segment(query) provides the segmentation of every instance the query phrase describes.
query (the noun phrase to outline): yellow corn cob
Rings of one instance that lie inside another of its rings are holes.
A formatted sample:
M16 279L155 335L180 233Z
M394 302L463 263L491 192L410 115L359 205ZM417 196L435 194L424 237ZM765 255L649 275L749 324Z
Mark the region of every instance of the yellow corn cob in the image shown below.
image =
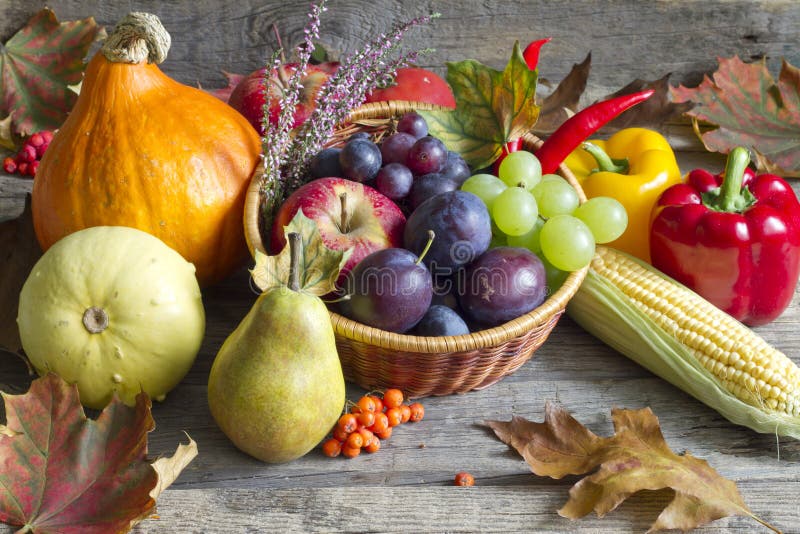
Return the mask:
M716 410L729 420L763 433L775 433L800 439L800 370L791 359L771 346L761 337L698 295L644 262L613 249L599 246L583 284L567 306L567 314L585 329L617 350Z

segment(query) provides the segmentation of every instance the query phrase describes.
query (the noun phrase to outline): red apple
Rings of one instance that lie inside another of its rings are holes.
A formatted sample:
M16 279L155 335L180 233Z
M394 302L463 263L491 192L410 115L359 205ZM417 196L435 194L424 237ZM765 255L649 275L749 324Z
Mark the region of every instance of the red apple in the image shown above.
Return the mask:
M241 80L231 93L228 104L241 113L254 127L260 135L264 135L263 121L265 97L263 87L264 76L266 69L262 69L253 72ZM335 62L328 62L315 65L309 65L305 76L301 82L303 87L298 104L295 110L292 128L299 126L311 115L316 105L316 97L320 89L332 74L338 69L339 63ZM289 63L283 65L272 74L270 86L269 113L269 123L276 123L280 112L280 100L287 87L287 83L297 67L297 63Z
M322 240L327 247L336 250L355 249L341 271L339 281L362 259L374 251L394 247L402 247L405 217L397 205L390 199L371 187L339 177L325 177L309 182L292 193L284 202L277 212L272 229L271 250L275 254L285 246L284 226L288 225L298 210L302 209L304 215L317 223Z
M398 68L394 84L384 89L377 89L367 95L366 102L387 101L393 100L431 103L455 109L456 103L452 90L445 80L433 72L419 67Z

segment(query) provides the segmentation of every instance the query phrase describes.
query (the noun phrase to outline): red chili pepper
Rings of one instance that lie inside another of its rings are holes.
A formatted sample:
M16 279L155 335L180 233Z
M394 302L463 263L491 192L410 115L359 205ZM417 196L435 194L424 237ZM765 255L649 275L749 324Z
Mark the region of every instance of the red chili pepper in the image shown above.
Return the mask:
M688 175L686 183L673 186L664 191L654 208L650 236L650 251L653 265L695 291L737 319L752 326L768 323L780 315L791 301L800 273L800 203L790 185L780 177L770 174L757 175L748 169L749 155L746 149L738 147L730 152L724 174L714 176L706 170L694 170Z
M552 37L545 38L533 41L529 44L527 46L523 52L523 57L529 69L534 70L537 68L538 64L541 47L552 40Z
M640 92L624 95L596 103L582 110L567 120L551 135L544 141L542 145L535 153L541 163L543 174L554 173L567 156L592 134L627 109L647 99L654 94L655 90L650 89Z

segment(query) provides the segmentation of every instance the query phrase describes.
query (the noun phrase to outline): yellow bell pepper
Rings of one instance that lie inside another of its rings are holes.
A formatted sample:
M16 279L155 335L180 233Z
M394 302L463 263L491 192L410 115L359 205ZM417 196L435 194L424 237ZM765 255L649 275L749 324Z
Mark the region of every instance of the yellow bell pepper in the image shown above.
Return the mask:
M572 152L564 162L577 178L588 198L603 196L615 198L625 207L628 215L628 227L619 238L608 245L633 255L645 261L650 262L649 247L650 214L653 206L662 192L667 188L682 181L676 158L667 140L657 132L642 128L628 128L618 132L605 141L593 140Z

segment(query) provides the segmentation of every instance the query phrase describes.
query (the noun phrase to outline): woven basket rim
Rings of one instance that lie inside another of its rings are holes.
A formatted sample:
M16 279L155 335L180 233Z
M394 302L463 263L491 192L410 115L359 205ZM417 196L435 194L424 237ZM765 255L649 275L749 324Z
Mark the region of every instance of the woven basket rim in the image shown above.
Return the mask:
M554 315L562 313L568 302L577 291L584 279L589 268L585 267L569 274L563 284L539 306L530 312L498 326L458 336L447 336L429 337L395 333L382 330L354 321L330 310L334 332L341 336L385 349L422 353L447 353L480 350L498 346L548 322ZM366 103L350 113L346 122L350 123L395 117L410 111L422 109L434 109L449 110L443 107L424 103L398 101ZM245 235L251 254L256 250L266 254L261 238L259 226L260 186L257 179L260 168L256 168L246 193L244 217ZM581 203L587 200L577 179L571 171L562 163L557 171L576 189ZM529 133L523 136L523 146L534 149L542 142L535 136Z

